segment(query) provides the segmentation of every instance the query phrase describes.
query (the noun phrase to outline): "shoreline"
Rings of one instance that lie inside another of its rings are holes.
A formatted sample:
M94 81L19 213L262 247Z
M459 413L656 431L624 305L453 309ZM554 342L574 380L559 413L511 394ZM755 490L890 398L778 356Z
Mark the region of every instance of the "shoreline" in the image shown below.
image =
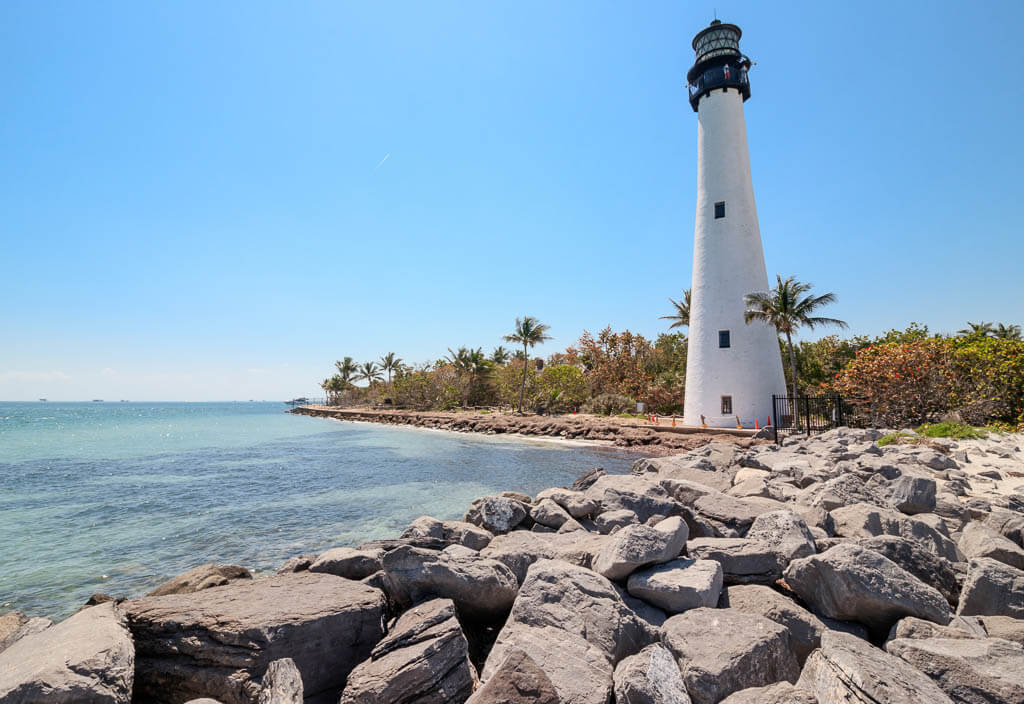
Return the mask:
M689 451L712 442L722 442L746 448L766 441L754 437L755 431L728 429L704 429L638 424L635 418L602 417L583 414L544 416L458 411L401 411L364 408L341 408L322 406L300 406L287 411L292 414L328 418L344 422L363 422L387 425L401 425L436 430L565 442L586 446L601 446L614 449L642 452L647 456L665 456Z

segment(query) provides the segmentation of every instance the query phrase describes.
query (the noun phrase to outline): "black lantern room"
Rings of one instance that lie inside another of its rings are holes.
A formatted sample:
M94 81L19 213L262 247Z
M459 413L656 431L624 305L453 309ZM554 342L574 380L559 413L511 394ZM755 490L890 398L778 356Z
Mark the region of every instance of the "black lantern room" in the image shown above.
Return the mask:
M726 24L716 19L710 25L695 36L692 43L696 56L695 65L688 71L689 96L692 108L696 113L700 98L718 89L727 90L734 88L741 93L744 101L750 97L748 71L751 65L751 60L740 52L739 43L742 32L740 28L733 24Z

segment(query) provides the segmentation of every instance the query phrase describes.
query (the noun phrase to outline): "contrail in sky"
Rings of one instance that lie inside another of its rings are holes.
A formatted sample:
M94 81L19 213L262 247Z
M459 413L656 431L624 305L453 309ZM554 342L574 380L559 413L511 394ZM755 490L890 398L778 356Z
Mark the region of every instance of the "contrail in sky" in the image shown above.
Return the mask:
M374 170L376 170L380 168L390 156L390 153L387 153L383 159L377 164Z

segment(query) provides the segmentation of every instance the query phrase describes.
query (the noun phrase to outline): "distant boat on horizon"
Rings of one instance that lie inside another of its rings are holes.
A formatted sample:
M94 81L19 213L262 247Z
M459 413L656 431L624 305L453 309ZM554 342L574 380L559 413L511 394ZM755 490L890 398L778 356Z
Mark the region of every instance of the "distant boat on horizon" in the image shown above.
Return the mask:
M103 402L103 399L92 399L92 402Z
M288 405L293 407L303 405L309 404L309 399L305 397L298 397L285 402Z
M45 398L41 398L40 397L39 402L46 402L49 400Z

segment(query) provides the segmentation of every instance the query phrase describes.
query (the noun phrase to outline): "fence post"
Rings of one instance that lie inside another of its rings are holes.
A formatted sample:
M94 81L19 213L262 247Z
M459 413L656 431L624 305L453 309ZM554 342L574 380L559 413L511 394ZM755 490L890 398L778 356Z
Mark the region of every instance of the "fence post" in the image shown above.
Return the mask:
M774 438L775 443L778 444L777 400L776 401L777 397L774 393L772 396L772 422Z
M811 425L810 410L809 397L804 395L804 401L805 421L807 425L807 435L810 436L811 434Z

